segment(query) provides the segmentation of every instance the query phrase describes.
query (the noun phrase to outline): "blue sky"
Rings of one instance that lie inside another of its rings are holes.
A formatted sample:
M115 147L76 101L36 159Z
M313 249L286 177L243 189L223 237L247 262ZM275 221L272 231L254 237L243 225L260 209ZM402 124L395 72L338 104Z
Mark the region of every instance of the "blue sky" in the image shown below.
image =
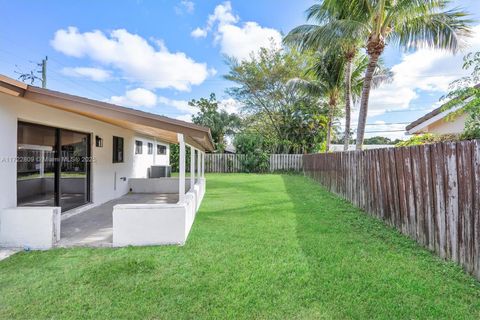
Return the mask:
M206 0L58 1L14 1L0 0L2 15L0 22L0 73L15 78L19 76L14 71L30 71L44 56L48 55L48 88L123 105L186 120L194 110L188 107L186 101L215 93L228 111L238 110L238 105L223 91L232 84L222 78L228 70L224 62L224 54L234 55L241 59L247 57L249 50L267 44L270 38L278 39L292 28L304 22L304 11L315 1L307 0L212 1ZM414 120L438 104L438 99L445 93L449 82L463 74L461 70L461 55L454 57L445 53L426 50L406 54L395 48L388 48L384 55L385 63L395 71L395 82L379 88L373 94L368 123L375 124L367 127L367 132L385 130L395 131L367 134L401 137L404 123ZM452 3L470 11L475 19L480 20L480 0L459 0ZM480 28L476 27L471 50L480 50Z

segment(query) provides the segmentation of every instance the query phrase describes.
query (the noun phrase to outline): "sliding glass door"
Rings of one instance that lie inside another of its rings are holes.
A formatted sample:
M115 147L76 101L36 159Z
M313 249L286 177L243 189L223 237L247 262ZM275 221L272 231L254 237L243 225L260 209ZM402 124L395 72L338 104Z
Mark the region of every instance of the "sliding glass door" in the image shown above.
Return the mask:
M83 133L29 123L19 122L18 126L17 169L17 206L59 206L65 211L80 206L89 202L90 159L90 135Z
M25 123L18 123L17 158L17 206L56 206L55 181L55 173L57 170L57 164L55 160L58 157L57 152L57 132L54 128Z
M60 148L61 152L60 181L60 205L63 210L68 210L84 204L88 202L88 191L89 187L88 180L89 134L64 130L60 130Z

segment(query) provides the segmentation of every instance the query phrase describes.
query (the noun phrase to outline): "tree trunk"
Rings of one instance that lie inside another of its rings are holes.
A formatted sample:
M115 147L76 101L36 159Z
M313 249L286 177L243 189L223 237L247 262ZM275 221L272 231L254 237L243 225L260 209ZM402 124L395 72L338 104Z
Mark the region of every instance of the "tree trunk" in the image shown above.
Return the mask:
M362 92L360 107L359 117L357 129L356 144L356 150L362 150L363 143L368 109L369 97L371 89L373 76L381 53L377 51L369 54L369 62L366 70Z
M331 118L329 118L327 126L327 130L326 145L326 152L329 152L330 150L331 140L331 136L332 122Z
M351 84L352 62L353 58L348 57L345 68L345 122L344 145L344 151L347 151L349 146L350 136L351 109Z
M331 101L329 105L328 116L327 130L326 145L326 152L329 152L330 150L331 141L332 137L331 131L332 131L333 118L334 112L336 105Z

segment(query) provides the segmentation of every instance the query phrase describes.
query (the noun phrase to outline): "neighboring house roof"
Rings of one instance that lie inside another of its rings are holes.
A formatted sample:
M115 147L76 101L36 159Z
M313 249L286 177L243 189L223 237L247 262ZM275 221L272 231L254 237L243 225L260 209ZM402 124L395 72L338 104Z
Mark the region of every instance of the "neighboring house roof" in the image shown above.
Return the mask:
M439 107L433 110L406 126L406 130L411 134L416 133L420 131L429 125L433 123L443 119L448 115L458 110L462 107L460 105L444 110L445 104L444 104ZM476 84L474 88L480 88L480 84Z
M60 92L28 85L0 74L0 92L19 97L51 107L81 115L104 122L135 131L140 133L158 138L171 143L178 143L177 133L182 133L185 137L185 142L197 148L212 151L215 149L209 128L155 114L81 97Z

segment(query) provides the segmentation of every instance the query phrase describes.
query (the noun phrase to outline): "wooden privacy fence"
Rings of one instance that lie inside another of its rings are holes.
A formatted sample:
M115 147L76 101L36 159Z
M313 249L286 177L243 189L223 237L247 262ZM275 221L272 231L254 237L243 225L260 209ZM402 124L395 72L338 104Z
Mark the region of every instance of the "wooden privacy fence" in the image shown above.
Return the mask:
M246 155L242 154L205 154L205 172L224 173L246 172L243 164L246 159ZM279 171L301 171L303 167L303 154L269 154L268 171L272 172Z
M472 141L453 142L411 147L305 155L304 160L305 174L369 213L385 221L421 244L436 252L443 258L455 261L463 266L468 271L480 279L480 140Z

